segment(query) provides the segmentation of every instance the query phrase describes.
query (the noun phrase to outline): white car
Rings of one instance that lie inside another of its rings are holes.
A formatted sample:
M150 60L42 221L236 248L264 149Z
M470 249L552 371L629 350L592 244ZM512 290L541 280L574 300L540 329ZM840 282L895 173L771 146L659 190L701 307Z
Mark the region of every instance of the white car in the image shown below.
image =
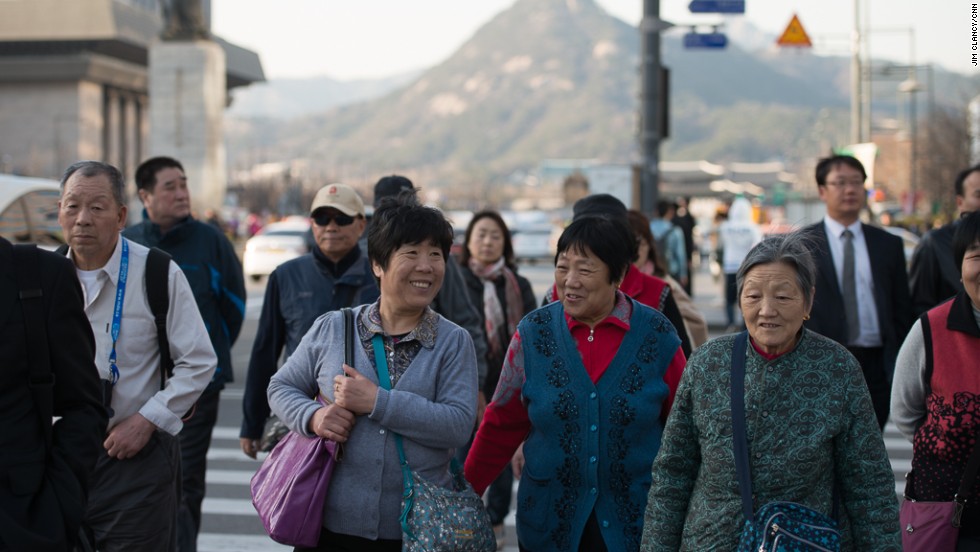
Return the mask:
M243 269L245 276L255 281L259 281L263 276L267 276L282 263L305 254L309 251L312 239L309 220L304 217L291 217L283 221L268 224L246 242L243 259Z
M63 233L58 220L58 202L60 198L60 186L58 181L47 179L0 174L0 235L12 243L33 243L51 251L64 243Z

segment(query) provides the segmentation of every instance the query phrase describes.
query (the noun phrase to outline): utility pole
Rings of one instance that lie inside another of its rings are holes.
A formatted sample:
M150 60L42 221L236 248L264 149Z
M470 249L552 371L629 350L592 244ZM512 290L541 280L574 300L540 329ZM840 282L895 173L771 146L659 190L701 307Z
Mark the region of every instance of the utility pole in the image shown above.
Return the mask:
M861 46L862 42L860 23L860 0L854 0L854 23L851 48L852 57L851 62L851 96L850 100L851 114L851 144L863 143L862 128L862 80L861 57Z
M640 141L642 160L640 175L640 210L647 215L654 214L659 197L659 170L661 131L664 126L661 120L667 116L666 109L661 110L661 45L660 34L663 27L660 17L660 0L644 0L643 18L640 25L641 39L641 120Z

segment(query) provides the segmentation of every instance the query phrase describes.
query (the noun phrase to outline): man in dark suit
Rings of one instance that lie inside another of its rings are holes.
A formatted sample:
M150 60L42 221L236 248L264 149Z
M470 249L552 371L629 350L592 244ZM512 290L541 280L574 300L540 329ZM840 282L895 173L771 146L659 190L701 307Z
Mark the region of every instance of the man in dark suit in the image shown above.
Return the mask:
M865 169L856 158L845 156L834 156L819 161L815 172L820 197L826 206L826 215L822 221L803 229L813 239L814 255L818 270L813 310L805 326L844 345L861 363L879 424L883 428L888 418L891 380L898 350L913 321L913 317L902 240L879 228L860 222L859 216L866 202Z
M27 262L20 258L15 263L13 247L7 240L0 238L0 404L0 451L0 551L67 551L73 549L85 510L90 478L107 427L107 415L102 403L100 379L93 360L95 348L93 334L83 308L82 293L71 262L61 256L44 251L30 251ZM49 346L42 351L33 350L25 322L26 312L37 313ZM33 275L27 281L37 288L21 296L18 278L21 272L33 268ZM39 356L44 355L50 367L49 377L31 377ZM52 427L52 415L61 417Z
M909 278L915 314L920 315L964 290L960 274L960 267L956 265L953 256L952 241L961 216L980 209L980 163L959 172L954 184L955 198L957 210L957 218L942 227L930 231L923 236L912 255Z

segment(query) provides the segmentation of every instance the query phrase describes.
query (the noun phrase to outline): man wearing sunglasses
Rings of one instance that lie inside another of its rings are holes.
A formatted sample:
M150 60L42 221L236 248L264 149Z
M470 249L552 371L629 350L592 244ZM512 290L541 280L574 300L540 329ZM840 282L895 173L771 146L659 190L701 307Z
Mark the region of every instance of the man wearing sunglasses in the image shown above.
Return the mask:
M243 400L243 420L240 436L242 450L246 455L255 458L266 421L270 413L266 392L271 378L278 368L279 359L285 347L286 358L294 351L309 328L320 315L340 308L374 302L380 294L366 254L357 243L366 226L364 203L357 192L344 184L331 184L319 189L309 211L315 246L310 253L284 263L275 269L269 277L263 306L250 360Z

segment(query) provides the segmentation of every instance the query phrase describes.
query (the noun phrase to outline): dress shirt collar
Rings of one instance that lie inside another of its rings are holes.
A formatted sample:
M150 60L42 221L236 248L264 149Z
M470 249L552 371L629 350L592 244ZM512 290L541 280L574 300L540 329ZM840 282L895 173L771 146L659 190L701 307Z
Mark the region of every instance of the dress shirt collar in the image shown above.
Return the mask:
M114 286L117 284L121 260L122 240L126 239L119 235L118 235L113 253L112 254L104 266L96 270L100 271L105 273ZM69 248L68 255L69 259L73 259L73 254Z
M846 228L852 232L854 239L863 239L862 224L860 220L856 221L850 225L846 226L828 216L824 216L824 221L825 227L829 236L833 236L839 239Z

